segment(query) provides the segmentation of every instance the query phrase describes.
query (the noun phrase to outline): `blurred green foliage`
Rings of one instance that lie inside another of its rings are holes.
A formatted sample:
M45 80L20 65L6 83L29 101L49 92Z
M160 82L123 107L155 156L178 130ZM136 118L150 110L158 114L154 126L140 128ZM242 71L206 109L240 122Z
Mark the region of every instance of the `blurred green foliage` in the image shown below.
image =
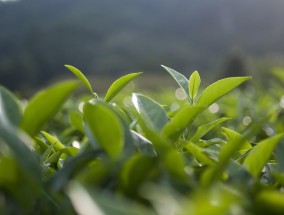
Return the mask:
M284 203L283 120L284 101L283 82L283 71L279 68L275 69L265 88L255 82L249 81L250 77L234 77L222 79L206 87L201 84L202 77L196 70L187 78L169 67L164 67L176 83L177 89L156 93L139 93L125 85L142 74L134 73L121 77L112 84L104 97L97 95L95 90L81 71L74 67L68 66L78 80L58 83L40 91L28 101L21 100L4 88L0 87L0 214L100 214L113 215L122 214L137 215L142 214L157 215L174 214L211 215L230 214L246 215L257 214L283 214ZM80 84L89 90L89 94L73 97L73 93ZM246 81L250 82L243 88L236 88Z

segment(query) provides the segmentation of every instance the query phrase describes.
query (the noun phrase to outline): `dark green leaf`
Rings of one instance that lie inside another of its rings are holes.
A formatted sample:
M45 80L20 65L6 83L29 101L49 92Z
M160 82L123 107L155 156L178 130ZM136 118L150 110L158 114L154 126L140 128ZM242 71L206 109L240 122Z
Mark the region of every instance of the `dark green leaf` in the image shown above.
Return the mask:
M155 160L153 158L144 156L144 155L139 154L135 154L135 155L128 159L123 166L122 171L120 177L121 185L124 192L130 195L134 194L138 191L137 189L139 188L140 184L147 180L147 178L151 173L154 169L155 164Z
M219 162L213 168L206 170L202 176L202 183L206 186L210 185L211 184L221 177L222 174L229 163L234 154L245 144L247 140L241 135L227 128L222 128L223 132L228 135L226 136L229 138L227 144L223 145L221 149L219 157Z
M2 98L2 108L4 108L5 109L6 117L9 121L12 124L17 127L19 126L20 121L22 117L22 112L18 99L9 91L5 88L1 86L0 87L0 94Z
M168 121L168 119L165 111L164 110L158 103L151 99L145 96L138 94L134 93L132 97L132 101L136 109L140 116L149 127L149 128L153 129L157 131L161 131L161 130Z
M29 174L33 178L34 182L39 182L40 178L40 169L35 154L31 151L32 145L32 140L21 131L16 128L11 124L10 123L6 117L5 109L3 107L3 102L1 94L0 96L0 142L4 143L8 144L7 145L11 150L13 154L19 165L23 167Z
M70 180L77 174L85 168L87 164L101 154L101 151L87 151L69 160L65 163L63 168L56 172L56 174L50 179L49 184L54 191L56 191L60 190L65 186L67 185L69 180Z
M282 172L284 172L284 155L283 157L284 153L284 142L282 141L277 145L276 152L276 157L277 163L278 163L280 167Z
M132 137L134 138L135 144L139 150L141 154L147 155L153 157L155 157L157 154L154 149L154 147L152 143L147 139L140 134L132 130L131 131Z

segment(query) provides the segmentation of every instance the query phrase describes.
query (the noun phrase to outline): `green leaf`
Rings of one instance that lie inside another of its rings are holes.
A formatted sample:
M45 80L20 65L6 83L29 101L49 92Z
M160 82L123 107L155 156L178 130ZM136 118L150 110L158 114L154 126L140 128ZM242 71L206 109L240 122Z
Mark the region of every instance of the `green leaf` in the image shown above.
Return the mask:
M219 119L218 119L205 125L199 126L197 130L194 134L190 139L190 141L194 142L194 143L198 141L211 130L218 125L223 122L229 120L229 118L224 117Z
M50 179L49 184L54 191L58 191L62 189L64 186L68 184L68 181L72 179L72 178L86 167L88 163L101 154L101 151L86 151L71 159L64 163L64 167L58 171L57 171L55 175Z
M83 123L83 114L78 111L70 111L69 114L69 120L71 125L78 130L83 133L84 132Z
M116 157L120 155L123 149L124 145L124 135L123 126L115 113L111 108L106 105L102 103L90 104L92 103L87 103L84 107L84 121L92 135L88 137L92 139L94 135L95 140L93 141L100 145L107 153L111 157Z
M279 142L283 137L284 133L279 134L266 139L260 142L254 147L252 148L245 159L243 163L243 165L253 176L257 177L261 172L266 163L269 159L271 156L273 151Z
M38 137L34 137L35 143L35 145L38 147L34 147L39 151L45 151L49 146L49 145L45 143L42 139Z
M228 140L227 144L224 145L221 150L220 155L220 160L223 164L227 164L229 161L238 150L243 149L247 149L251 148L251 146L247 139L245 137L238 133L230 129L226 128L222 128L222 130L227 138Z
M46 149L41 158L41 163L47 162L46 161L52 152L53 149L55 145L55 143L52 144Z
M203 164L208 165L213 165L216 163L211 159L204 153L203 149L194 144L195 143L183 141L184 148L188 150L197 160Z
M212 138L214 139L204 140L201 139L195 143L196 145L200 147L205 148L212 145L221 145L226 144L226 141L222 140L224 139L216 138Z
M80 83L77 81L66 81L52 86L39 92L31 99L24 112L23 118L20 124L21 128L26 131L29 135L33 136L39 131L40 131L44 124L48 122L55 114L59 110L63 104L74 90L79 87Z
M139 124L144 132L146 137L149 139L154 147L156 154L157 152L157 158L158 156L161 160L162 164L165 168L170 174L172 176L176 179L184 180L186 177L185 170L184 172L185 166L185 162L182 154L177 152L172 143L158 133L152 129L148 127L144 121L144 118L141 118Z
M132 101L136 109L140 116L150 129L154 129L156 131L161 131L161 130L168 121L168 119L166 113L162 107L156 102L148 97L145 96L140 94L135 94L135 92L132 96Z
M252 146L249 141L245 138L246 137L242 135L237 132L230 129L224 128L222 128L222 130L227 138L227 139L231 140L238 139L242 139L245 141L239 146L239 150L247 150L252 148Z
M193 121L198 115L200 113L203 111L203 108L197 107L198 106L185 105L182 109L178 111L174 117L165 125L162 131L162 135L173 141L176 141L183 132L188 125L193 122Z
M154 149L154 147L152 143L147 139L140 134L132 130L131 129L131 134L134 140L134 142L140 153L151 157L155 157L157 154Z
M189 92L189 82L187 78L182 74L170 68L163 65L161 66L171 75L181 88L187 96L189 100L190 99Z
M93 95L94 93L94 92L91 86L91 85L88 80L82 72L78 69L73 66L69 65L64 65L67 69L71 71L76 77L77 75L78 80L79 78L87 88Z
M231 77L233 78L228 78L222 79L208 86L202 93L199 98L197 102L198 105L203 107L205 109L227 93L229 92L244 82L252 78L250 77Z
M41 133L47 140L50 144L55 144L54 148L55 148L56 151L63 149L65 146L59 141L57 137L55 137L44 131L41 131Z
M220 151L219 160L219 162L211 169L207 169L202 176L202 181L203 185L207 186L210 185L218 179L220 178L223 172L229 163L234 154L245 144L247 143L245 137L244 137L236 132L227 128L222 128L222 130L227 136L229 138L227 144L223 145Z
M10 183L12 186L17 182L15 181L19 180L18 173L19 169L17 164L15 160L12 156L1 156L0 159L0 187L9 187Z
M67 155L72 156L76 156L78 154L79 150L78 148L72 147L65 147L65 148L58 150L66 154Z
M139 190L137 190L142 183L147 180L147 178L154 168L156 160L150 157L145 156L140 154L135 154L135 155L131 157L127 160L123 166L120 176L121 185L125 193L130 194L134 194Z
M193 106L190 105L186 106L177 112L175 116L166 124L162 132L166 137L174 141L181 135L186 127L203 111L213 103L228 92L233 89L237 86L245 81L250 79L250 77L237 77L235 78L229 78L223 79L214 83L205 89L202 93L197 103L197 105Z
M46 163L57 163L62 154L62 152L60 151L58 151L56 152L49 157L46 161Z
M176 179L184 180L186 178L185 169L185 162L184 158L181 153L178 152L174 150L170 150L166 151L162 156L162 160L163 164L169 173ZM186 180L188 180L187 178Z
M196 96L198 92L201 81L199 74L196 70L195 72L193 72L189 79L189 94L192 101L193 101L193 100Z
M37 159L35 155L32 151L31 148L32 144L32 140L24 133L16 128L11 124L10 123L6 117L5 109L3 107L3 102L1 94L0 95L0 143L5 143L10 149L18 163L32 178L35 183L39 183L40 177L40 170Z
M5 88L1 86L0 87L0 94L2 98L2 108L6 109L5 110L6 117L9 121L12 124L17 127L18 127L19 124L22 117L22 111L18 100L10 91Z
M112 100L125 86L135 78L143 73L141 72L137 72L139 73L132 73L121 77L114 82L112 84L108 90L104 99L105 102L108 102Z
M256 205L258 209L259 207L259 214L283 214L284 208L284 196L283 192L281 192L274 190L263 190L259 192L256 197Z

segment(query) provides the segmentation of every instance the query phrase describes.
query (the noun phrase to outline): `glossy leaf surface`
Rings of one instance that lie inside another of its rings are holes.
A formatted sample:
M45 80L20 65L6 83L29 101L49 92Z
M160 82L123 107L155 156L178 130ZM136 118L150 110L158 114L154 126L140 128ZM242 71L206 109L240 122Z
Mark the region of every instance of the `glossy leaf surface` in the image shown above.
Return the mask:
M173 69L170 68L163 65L161 66L171 75L181 88L187 96L189 100L190 99L189 92L189 88L188 84L189 82L187 78L182 74L178 72Z
M140 94L133 94L132 97L132 101L136 109L140 116L149 127L158 131L160 131L168 121L168 119L166 113L162 107L156 102L148 97L145 96Z

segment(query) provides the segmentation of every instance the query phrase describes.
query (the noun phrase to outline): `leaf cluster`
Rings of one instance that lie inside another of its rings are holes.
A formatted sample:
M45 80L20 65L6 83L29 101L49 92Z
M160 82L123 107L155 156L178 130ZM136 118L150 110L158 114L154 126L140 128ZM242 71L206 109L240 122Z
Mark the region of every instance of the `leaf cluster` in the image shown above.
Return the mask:
M117 97L126 85L142 73L134 73L123 76L112 83L103 98L96 94L91 84L80 70L70 65L65 65L79 80L58 83L39 92L25 104L9 91L1 86L0 91L0 214L135 214L245 214L283 214L284 197L283 126L276 119L281 116L281 107L268 114L259 116L258 120L251 122L258 112L250 107L249 116L245 116L241 122L237 121L240 115L246 114L247 104L240 107L241 113L233 102L239 102L232 97L231 91L251 78L247 77L234 77L222 79L202 89L200 75L196 70L188 78L173 69L163 66L176 82L187 99L176 110L168 111L166 106L144 94L132 92L131 105L125 105ZM74 99L71 94L81 85L88 89L89 95ZM210 113L211 107L220 102L219 106L226 107L225 111L215 111ZM272 124L276 127L271 133L267 126ZM264 136L261 128L267 128ZM239 96L243 99L249 96Z

